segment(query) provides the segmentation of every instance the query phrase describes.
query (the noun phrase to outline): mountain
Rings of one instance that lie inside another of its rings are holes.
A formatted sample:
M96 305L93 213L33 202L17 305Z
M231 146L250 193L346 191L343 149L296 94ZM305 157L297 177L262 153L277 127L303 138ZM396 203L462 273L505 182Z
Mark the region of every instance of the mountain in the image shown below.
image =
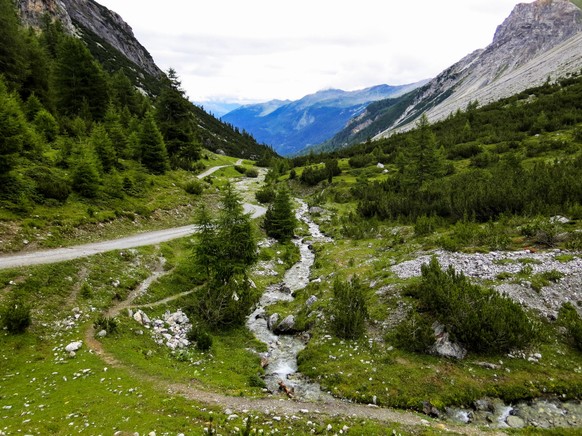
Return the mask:
M156 65L151 55L136 38L131 27L116 13L92 0L17 0L16 5L23 25L37 29L44 29L47 17L52 22L58 22L66 33L82 39L89 49L94 58L98 60L107 72L112 73L122 70L137 88L152 97L157 96L167 80L165 73ZM196 105L192 104L191 111L193 117L192 126L200 143L205 147L213 151L221 150L234 156L248 158L270 156L275 154L270 148L256 142L254 138L247 134L243 134L215 118Z
M424 82L398 86L381 85L352 92L335 89L324 90L308 95L297 101L279 100L274 100L264 103L243 106L223 116L222 120L244 130L249 132L260 141L270 145L279 153L283 155L296 154L311 145L320 143L330 138L344 127L345 123L362 112L371 102L401 95L421 86Z
M108 70L112 71L122 68L125 74L143 89L151 93L157 91L156 80L163 76L163 72L155 63L151 55L135 37L131 28L118 14L92 0L16 0L21 19L24 25L38 29L42 28L46 15L53 21L59 21L66 32L82 38L88 46L93 54Z
M383 100L370 105L364 112L350 121L347 127L320 148L330 150L370 138L379 139L395 132L411 129L421 114L425 113L431 122L443 119L458 110L465 110L471 101L486 104L521 92L526 89L580 70L582 66L582 10L569 0L538 0L532 3L517 5L509 16L497 29L492 43L484 49L476 50L448 68L422 87L398 99Z

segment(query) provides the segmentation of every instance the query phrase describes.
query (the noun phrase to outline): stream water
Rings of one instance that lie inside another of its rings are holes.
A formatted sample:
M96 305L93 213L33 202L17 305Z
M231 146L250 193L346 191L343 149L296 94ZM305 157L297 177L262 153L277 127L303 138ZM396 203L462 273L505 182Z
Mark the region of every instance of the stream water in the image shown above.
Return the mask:
M298 372L297 359L298 353L305 348L307 339L300 335L276 335L269 329L265 309L269 306L280 301L293 301L293 293L306 287L310 280L311 268L314 262L315 256L310 247L313 242L328 242L332 240L324 236L317 225L308 217L308 205L297 198L299 206L296 212L297 219L308 225L310 237L292 240L300 249L300 260L285 273L283 282L267 287L256 309L247 320L247 325L257 338L268 346L268 351L261 356L269 363L265 368L265 380L268 390L276 393L279 389L279 383L283 382L287 387L293 390L293 397L302 400L331 402L333 397L321 390L319 385L308 380Z

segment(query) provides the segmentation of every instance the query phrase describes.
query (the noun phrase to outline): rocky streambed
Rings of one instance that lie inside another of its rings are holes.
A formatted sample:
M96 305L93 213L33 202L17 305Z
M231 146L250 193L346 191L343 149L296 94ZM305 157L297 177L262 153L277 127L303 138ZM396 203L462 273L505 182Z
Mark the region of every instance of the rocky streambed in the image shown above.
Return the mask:
M300 260L287 271L282 282L268 287L261 298L257 307L248 319L247 325L257 338L268 346L268 351L263 353L262 357L265 364L265 381L269 391L275 392L286 387L290 397L304 400L323 401L327 402L333 400L330 395L322 391L317 383L310 382L297 371L297 354L304 349L309 337L305 335L299 335L293 334L294 317L291 315L281 320L277 314L267 317L266 308L280 301L292 301L293 293L306 287L309 282L311 268L314 262L315 256L310 246L314 242L325 242L331 240L322 234L318 226L309 218L307 205L302 200L297 200L300 205L296 212L297 219L308 225L310 237L293 240L300 250Z

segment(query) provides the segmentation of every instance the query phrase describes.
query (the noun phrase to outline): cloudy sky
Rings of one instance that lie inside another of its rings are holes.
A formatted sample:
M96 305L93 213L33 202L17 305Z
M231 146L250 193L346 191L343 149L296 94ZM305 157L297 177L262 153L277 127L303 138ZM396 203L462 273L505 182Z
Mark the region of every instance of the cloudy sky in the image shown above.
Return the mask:
M136 36L152 55L159 67L166 71L171 67L176 70L189 97L195 101L257 102L273 99L296 99L325 88L353 90L385 83L392 85L410 83L433 77L472 51L487 46L492 40L496 29L519 1L513 0L417 0L411 1L363 0L96 0L120 14L132 27Z

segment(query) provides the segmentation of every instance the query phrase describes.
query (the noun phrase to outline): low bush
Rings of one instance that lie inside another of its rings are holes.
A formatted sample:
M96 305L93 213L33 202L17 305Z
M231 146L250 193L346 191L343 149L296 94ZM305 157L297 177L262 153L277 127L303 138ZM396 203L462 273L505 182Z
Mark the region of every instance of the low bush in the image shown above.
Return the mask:
M194 326L187 332L187 338L191 344L195 344L196 348L201 351L205 352L211 349L213 342L212 336L205 330L198 326Z
M115 318L104 316L106 315L100 314L94 323L94 327L96 332L103 331L103 330L107 332L107 334L115 334L118 330L118 324Z
M259 174L257 169L254 168L250 168L246 170L244 174L248 177L251 178L257 178Z
M333 285L333 319L332 324L336 335L341 338L348 339L357 339L362 337L365 331L365 324L368 317L367 302L364 288L357 277L353 277L350 281L343 281L337 278Z
M522 348L530 344L537 336L537 328L520 306L509 298L489 289L471 283L463 273L457 273L451 266L447 271L442 270L436 258L434 256L430 263L422 266L422 276L420 282L409 289L409 293L419 300L420 309L427 312L437 320L446 326L452 337L469 350L483 353L498 352L507 352L515 348Z
M567 335L568 340L571 344L573 346L580 351L582 351L582 318L571 303L564 303L559 310L558 319L559 324L566 328L568 334Z
M0 310L0 327L4 328L11 334L23 334L31 324L32 320L30 307L19 297L15 297L3 307Z
M199 195L203 193L204 187L202 183L198 180L193 180L188 182L184 184L184 189L188 194L195 195Z

